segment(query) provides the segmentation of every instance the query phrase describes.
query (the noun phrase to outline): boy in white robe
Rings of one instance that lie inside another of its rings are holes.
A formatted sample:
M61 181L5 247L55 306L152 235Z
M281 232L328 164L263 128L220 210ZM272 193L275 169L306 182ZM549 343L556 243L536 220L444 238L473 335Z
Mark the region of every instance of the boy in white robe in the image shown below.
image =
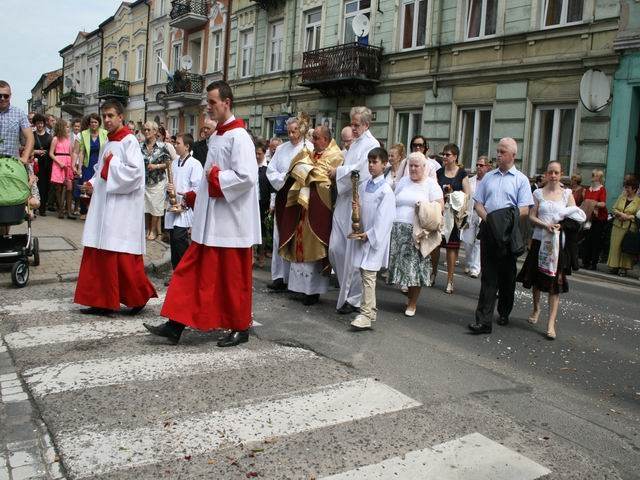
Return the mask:
M389 184L385 181L384 173L388 160L388 155L385 149L377 147L371 150L368 155L368 168L371 178L359 186L360 205L356 206L360 212L360 221L363 232L355 239L348 241L352 243L353 259L353 266L360 271L363 286L361 307L360 312L351 323L352 330L357 331L371 329L371 325L376 319L377 312L375 292L377 273L380 269L388 266L389 251L391 231L395 217L395 195Z

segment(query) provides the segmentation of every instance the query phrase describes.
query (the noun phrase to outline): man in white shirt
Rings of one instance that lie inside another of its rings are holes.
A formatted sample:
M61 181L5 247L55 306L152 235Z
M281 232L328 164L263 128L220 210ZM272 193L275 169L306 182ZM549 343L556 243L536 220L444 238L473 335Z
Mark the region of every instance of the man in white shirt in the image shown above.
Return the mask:
M352 131L354 139L345 156L343 165L330 172L330 176L335 180L337 191L337 196L333 218L329 249L329 261L336 272L340 288L340 292L337 304L337 311L341 314L347 314L357 311L361 302L362 286L360 275L358 270L353 264L351 243L347 242L347 237L352 231L352 186L351 173L359 170L359 184L367 181L370 176L368 169L367 160L369 151L380 146L378 140L374 138L369 129L372 114L369 108L361 106L352 108L350 114Z
M192 242L174 272L160 314L170 320L160 326L144 325L151 333L168 338L173 344L177 344L186 325L202 331L225 328L231 331L217 343L219 347L231 347L248 341L248 331L252 323L252 246L262 242L260 224L255 147L243 121L232 114L233 94L228 84L222 81L214 81L206 88L209 113L218 122L216 132L209 140L209 149L204 171L205 175L199 186L195 200L192 233Z
M277 192L284 186L292 160L302 149L305 144L309 151L313 151L313 145L308 141L303 141L299 128L298 120L296 117L292 117L287 120L287 129L289 141L277 147L276 151L268 165L266 175L273 189ZM278 253L279 245L279 235L275 213L275 194L271 195L271 208L274 212L273 231L273 244L271 268L272 283L268 285L268 288L275 291L284 291L288 282L290 267L290 262L282 258Z
M176 204L182 206L182 212L172 212L170 208L166 209L164 222L165 228L169 232L172 268L175 269L189 246L189 233L193 220L193 203L203 175L203 168L199 161L190 154L194 141L193 137L189 134L178 134L176 140L175 148L179 157L172 162L172 183L167 183L166 189L170 198L175 194Z
M354 139L353 135L353 131L350 125L343 128L341 132L341 146L344 156L350 147Z

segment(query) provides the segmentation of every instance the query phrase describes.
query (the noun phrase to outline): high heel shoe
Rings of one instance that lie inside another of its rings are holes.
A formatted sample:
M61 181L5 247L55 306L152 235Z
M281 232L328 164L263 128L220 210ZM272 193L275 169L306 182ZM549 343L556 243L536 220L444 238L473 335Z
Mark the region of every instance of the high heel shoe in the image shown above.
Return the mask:
M445 289L445 293L450 294L452 294L454 290L453 286L453 282L448 282L446 287Z
M534 325L532 324L536 324L538 321L539 314L540 312L538 311L533 313L528 317L528 323Z

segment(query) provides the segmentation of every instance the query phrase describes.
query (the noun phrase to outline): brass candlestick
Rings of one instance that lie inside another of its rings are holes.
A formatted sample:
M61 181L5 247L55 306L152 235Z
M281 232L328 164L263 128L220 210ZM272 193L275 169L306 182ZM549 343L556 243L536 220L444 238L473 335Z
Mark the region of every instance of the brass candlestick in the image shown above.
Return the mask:
M359 197L359 192L358 188L359 184L359 177L360 179L359 171L355 170L351 172L352 192L352 199L353 203L352 208L352 233L348 235L348 238L353 239L357 239L361 236L362 230L360 220Z
M177 201L175 190L175 184L174 186L174 190L168 193L170 206L168 209L169 212L174 213L183 213L183 208ZM173 184L172 165L172 160L168 159L165 164L166 166L167 178L169 183Z

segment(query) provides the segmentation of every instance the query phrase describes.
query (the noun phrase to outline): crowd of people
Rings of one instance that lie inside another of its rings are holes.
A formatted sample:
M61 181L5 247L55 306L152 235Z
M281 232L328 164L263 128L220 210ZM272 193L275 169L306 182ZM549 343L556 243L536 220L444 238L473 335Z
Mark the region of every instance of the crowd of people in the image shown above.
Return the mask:
M208 116L197 141L187 132L170 137L163 126L148 120L139 131L124 121L122 106L113 101L105 102L100 113L70 122L36 114L18 122L25 137L23 159L37 177L41 216L56 210L59 218L86 219L83 259L75 302L90 306L85 313L104 314L124 303L136 314L156 292L140 268L145 242L168 236L173 272L162 314L170 319L161 326L145 325L153 333L177 343L185 326L201 329L224 327L232 331L221 347L246 342L251 316L251 265L261 267L271 257L271 291L291 291L307 306L315 305L328 290L332 272L340 289L336 309L339 314L356 314L350 323L353 331L370 330L377 317L376 284L379 275L406 296L405 316L414 317L422 289L435 286L441 249L446 251L445 293L454 294L454 275L461 247L464 251L464 273L480 280L480 292L471 333L491 334L496 301L499 325L508 325L517 281L534 292L530 324L538 323L541 291L550 296L546 337L554 340L560 295L568 291L567 275L578 268L596 269L610 227L608 264L612 272L623 276L638 258L621 248L626 234L637 230L640 207L637 177L625 176L623 192L608 213L603 171L596 169L587 188L577 174L565 185L561 163L552 161L533 183L516 168L517 144L511 137L499 140L495 168L488 154L478 157L472 176L460 162L460 148L451 142L435 155L423 135L412 137L407 151L401 143L385 149L369 130L372 114L366 106L352 108L349 125L340 132L340 146L325 124L312 129L303 116L287 119L287 141L256 139L232 113L233 93L223 81L208 87ZM8 84L0 82L0 113L0 120L8 113ZM126 294L112 286L124 282L137 285ZM18 156L18 150L1 145L3 155ZM527 251L520 273L515 260ZM122 216L104 220L120 207ZM0 133L6 137L8 126L3 121Z

